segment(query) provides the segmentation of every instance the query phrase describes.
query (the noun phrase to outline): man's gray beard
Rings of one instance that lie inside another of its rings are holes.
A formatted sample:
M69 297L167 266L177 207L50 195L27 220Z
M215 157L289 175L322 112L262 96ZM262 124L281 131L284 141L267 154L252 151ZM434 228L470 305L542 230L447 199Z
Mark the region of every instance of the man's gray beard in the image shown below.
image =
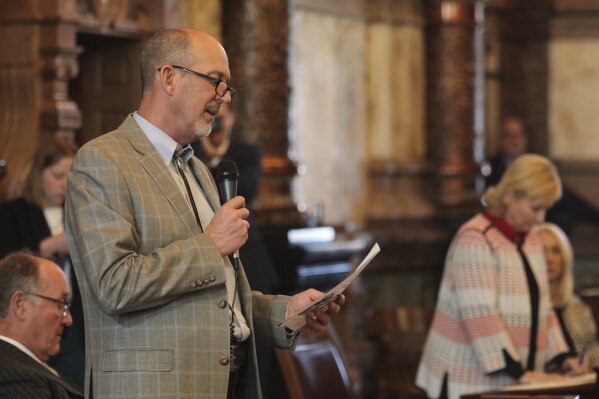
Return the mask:
M203 137L207 137L211 132L212 128L212 124L210 123L206 123L203 121L199 121L195 124L194 129L194 133L197 138L200 139Z

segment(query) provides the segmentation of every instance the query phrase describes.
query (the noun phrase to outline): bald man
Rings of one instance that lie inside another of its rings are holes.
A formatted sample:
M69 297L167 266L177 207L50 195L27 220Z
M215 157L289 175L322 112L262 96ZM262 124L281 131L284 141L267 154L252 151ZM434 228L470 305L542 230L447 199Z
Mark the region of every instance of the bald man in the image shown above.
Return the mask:
M51 261L24 253L13 253L0 260L0 397L13 399L48 398L80 398L84 395L76 386L62 378L46 364L48 359L59 352L61 338L64 328L72 324L68 301L69 291L67 281L60 267Z
M190 29L168 29L157 32L148 42L141 56L142 96L138 111L128 116L119 128L87 143L78 152L69 175L65 210L70 252L82 293L86 332L86 396L97 398L261 398L255 351L255 341L286 348L293 347L296 334L277 326L323 294L312 289L292 297L263 295L251 291L242 264L233 255L248 238L248 211L243 197L237 196L220 206L216 187L207 167L194 157L189 144L210 133L212 121L223 104L231 101L235 91L229 84L230 72L226 53L218 41L204 32ZM341 296L322 311L307 319L301 333L316 333L323 330L331 315L339 311L345 298Z

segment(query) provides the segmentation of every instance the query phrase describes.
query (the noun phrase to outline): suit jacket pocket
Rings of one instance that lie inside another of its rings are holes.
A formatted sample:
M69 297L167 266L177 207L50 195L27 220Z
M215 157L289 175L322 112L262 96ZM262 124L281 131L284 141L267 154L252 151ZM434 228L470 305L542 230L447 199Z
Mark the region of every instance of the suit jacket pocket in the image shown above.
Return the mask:
M166 349L161 350L115 350L104 352L102 359L102 370L106 372L146 371L158 371L167 372L173 370L174 354L172 350Z

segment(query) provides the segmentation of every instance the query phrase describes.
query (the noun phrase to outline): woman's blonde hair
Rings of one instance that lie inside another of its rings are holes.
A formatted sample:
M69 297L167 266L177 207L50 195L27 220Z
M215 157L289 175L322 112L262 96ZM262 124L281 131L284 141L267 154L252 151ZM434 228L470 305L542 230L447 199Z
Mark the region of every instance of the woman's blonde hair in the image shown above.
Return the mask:
M76 147L69 141L65 138L59 137L55 137L48 139L43 139L38 145L31 161L30 169L24 184L22 195L28 202L35 204L41 207L43 202L43 191L41 185L41 177L44 170L58 163L63 159L68 157L73 158L76 152Z
M555 299L556 304L560 307L567 305L572 297L574 290L573 266L574 262L572 246L567 236L560 227L552 223L544 223L534 227L535 233L546 232L555 238L558 244L559 250L563 260L563 269L560 278L557 296Z
M562 196L562 190L561 181L554 165L546 158L542 156L534 154L523 154L517 158L510 164L497 185L489 187L485 192L483 197L483 201L488 211L493 215L497 217L503 217L506 211L503 199L505 193L513 191L516 196L521 197L527 197L536 201L541 202L542 207L549 208Z

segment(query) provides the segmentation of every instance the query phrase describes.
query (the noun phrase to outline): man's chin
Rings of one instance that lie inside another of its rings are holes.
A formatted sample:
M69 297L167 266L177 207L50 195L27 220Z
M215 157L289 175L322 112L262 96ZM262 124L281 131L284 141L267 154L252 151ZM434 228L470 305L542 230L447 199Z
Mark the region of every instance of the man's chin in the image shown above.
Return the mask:
M59 343L55 344L50 350L48 354L51 356L55 356L56 355L60 352L61 347L60 340Z
M205 124L203 123L199 123L195 125L194 133L197 139L201 139L203 137L208 137L212 130L212 125L209 123Z

